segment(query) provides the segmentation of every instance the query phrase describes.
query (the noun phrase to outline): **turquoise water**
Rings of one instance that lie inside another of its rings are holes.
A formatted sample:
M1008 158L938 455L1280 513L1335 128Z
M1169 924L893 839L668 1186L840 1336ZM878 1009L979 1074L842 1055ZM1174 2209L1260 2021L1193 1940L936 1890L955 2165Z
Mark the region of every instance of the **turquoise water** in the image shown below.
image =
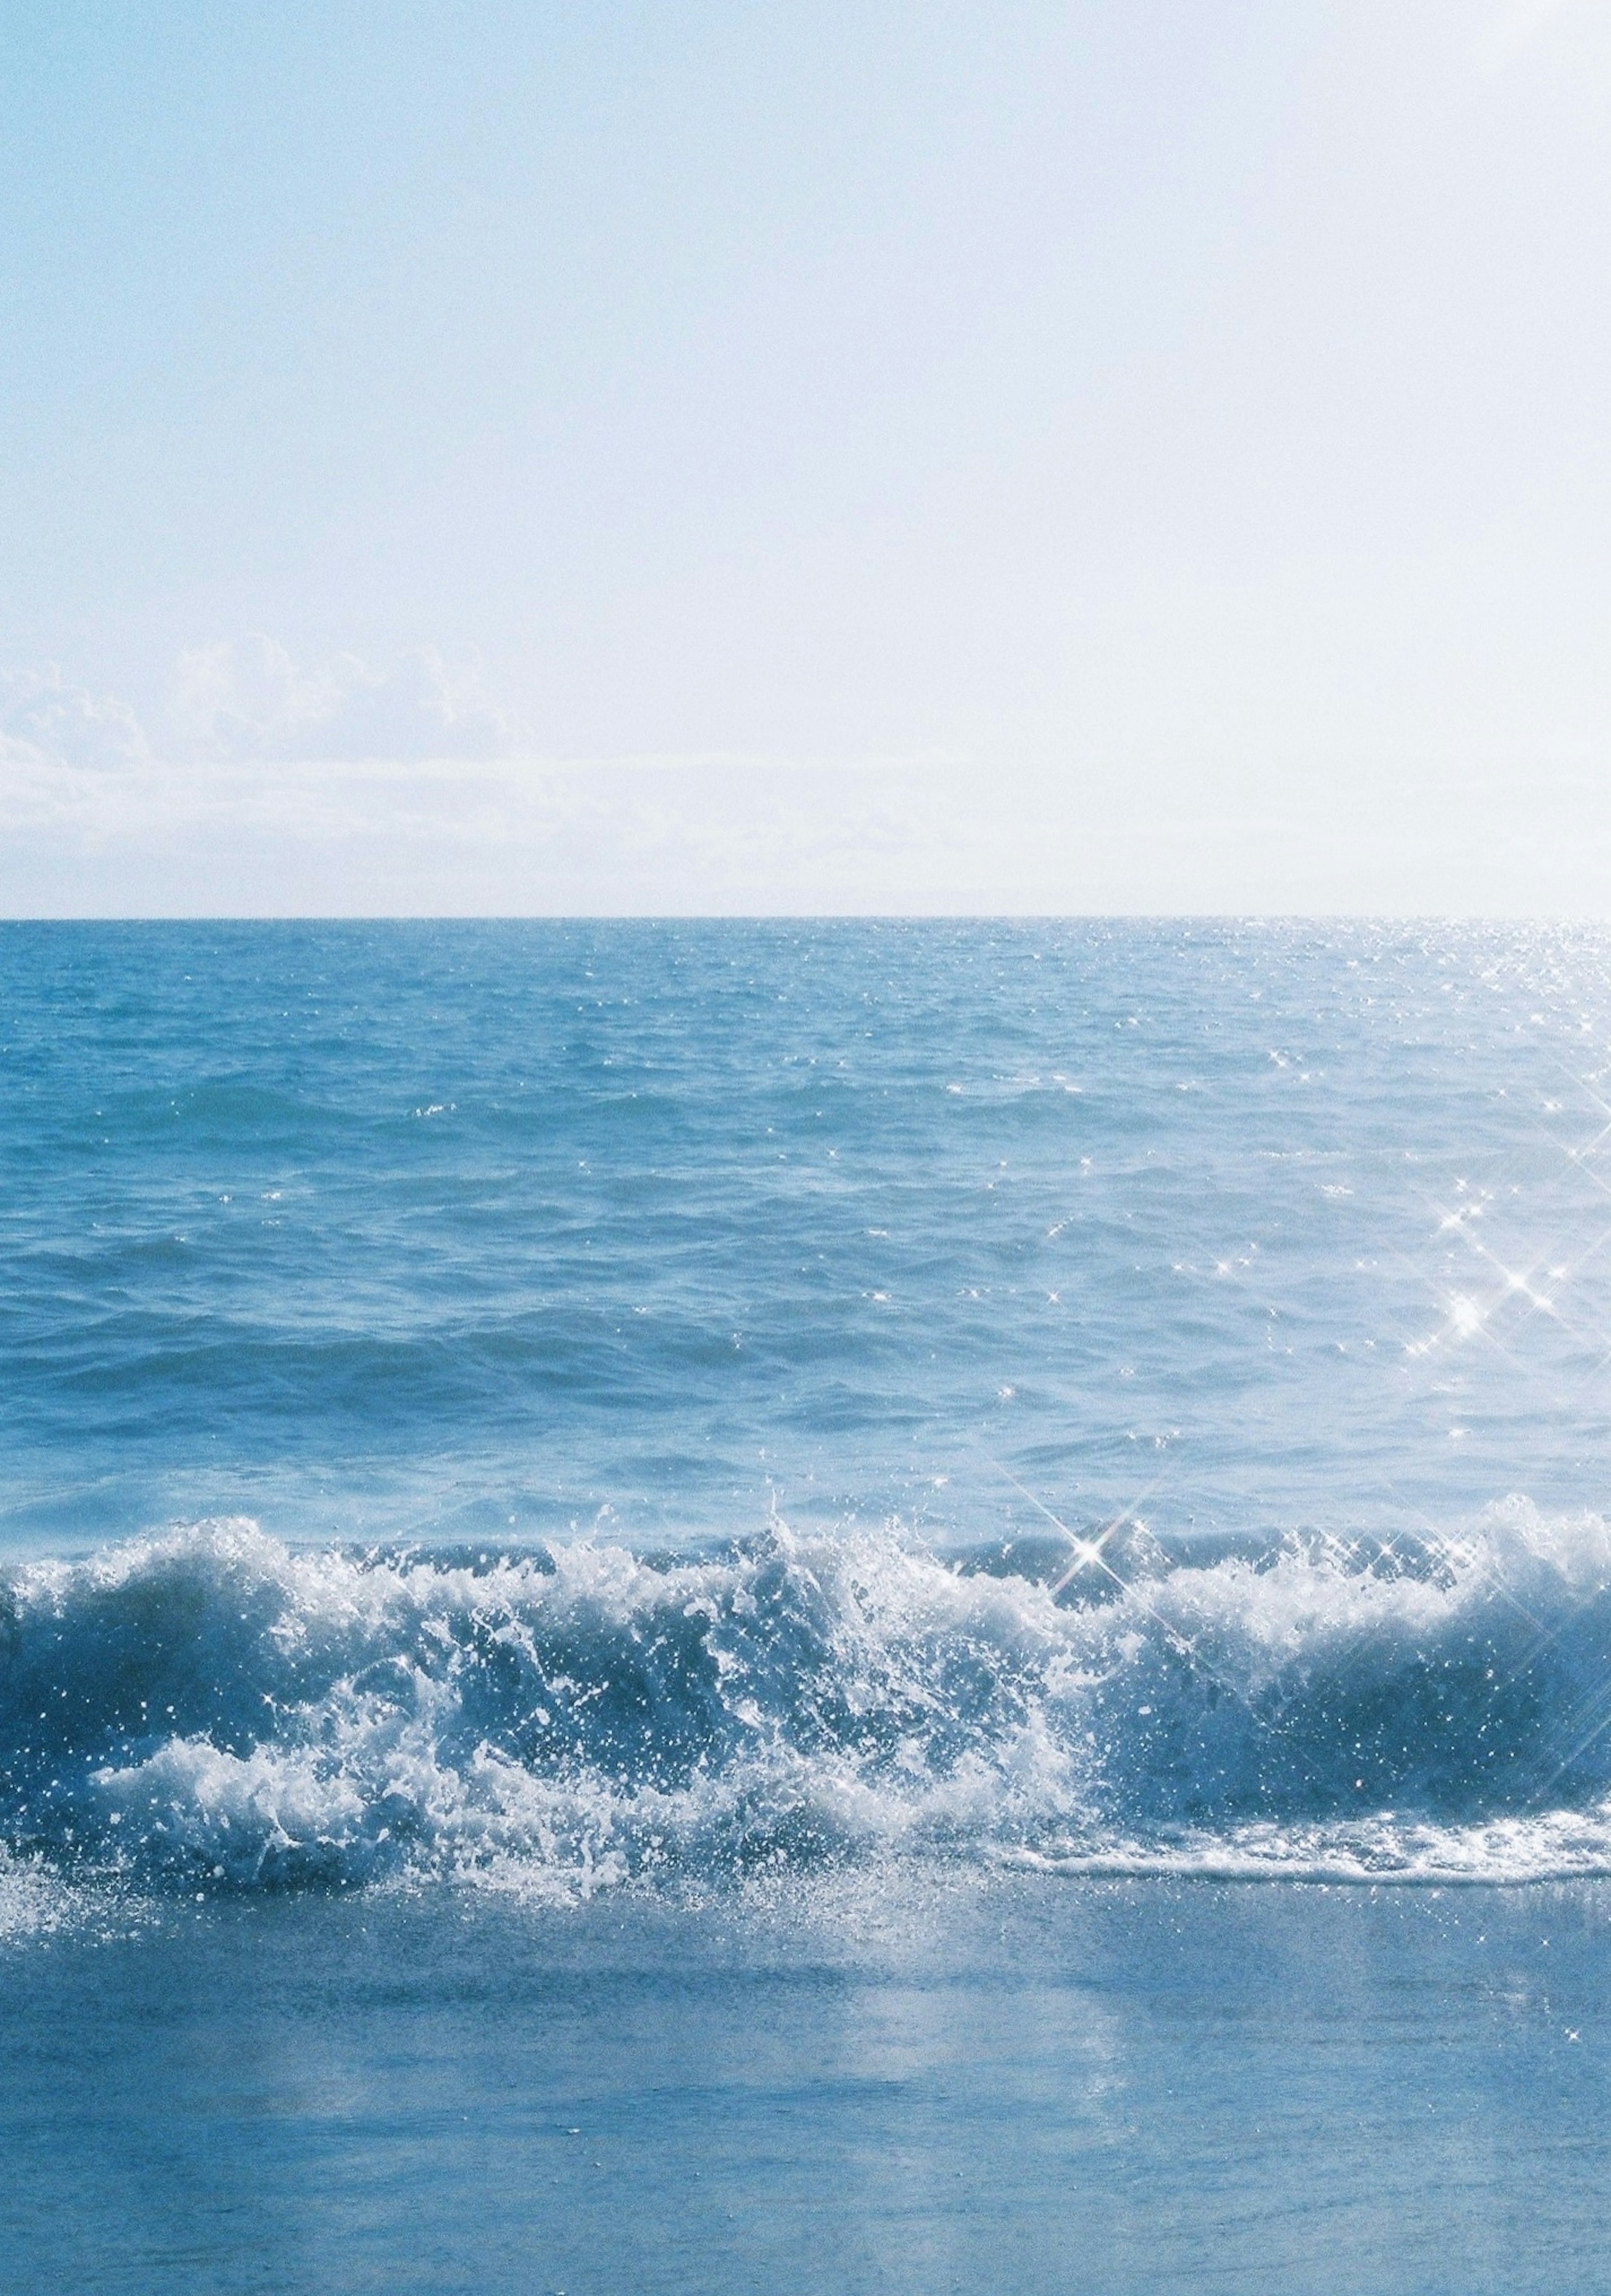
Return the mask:
M0 2284L152 2287L1590 2287L1611 1824L1611 1531L1603 1516L1611 1343L1611 942L1567 929L1278 924L73 925L0 928L0 2000L8 2157L27 2162ZM575 2172L596 2107L613 2148Z

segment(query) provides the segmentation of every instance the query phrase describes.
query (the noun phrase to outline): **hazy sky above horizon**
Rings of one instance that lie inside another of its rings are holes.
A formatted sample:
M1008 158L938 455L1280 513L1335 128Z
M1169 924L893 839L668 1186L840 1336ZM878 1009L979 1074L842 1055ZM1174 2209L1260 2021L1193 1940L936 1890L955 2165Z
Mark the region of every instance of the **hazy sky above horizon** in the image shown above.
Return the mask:
M8 913L865 909L1611 910L1610 0L1244 0L938 5L603 6L338 0L12 0L0 19L7 135L0 147L0 908Z

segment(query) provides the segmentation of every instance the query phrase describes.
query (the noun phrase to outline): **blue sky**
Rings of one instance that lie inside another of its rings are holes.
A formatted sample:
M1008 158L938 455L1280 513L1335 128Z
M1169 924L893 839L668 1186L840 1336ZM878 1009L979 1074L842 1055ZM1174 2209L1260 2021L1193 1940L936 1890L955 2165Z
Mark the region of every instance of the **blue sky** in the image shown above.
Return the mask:
M1611 402L1611 8L1605 0L1252 0L1231 10L1190 4L522 6L415 0L96 5L12 0L0 15L6 129L0 151L0 906L8 911L1104 908L1605 909L1611 905L1611 557L1605 406Z

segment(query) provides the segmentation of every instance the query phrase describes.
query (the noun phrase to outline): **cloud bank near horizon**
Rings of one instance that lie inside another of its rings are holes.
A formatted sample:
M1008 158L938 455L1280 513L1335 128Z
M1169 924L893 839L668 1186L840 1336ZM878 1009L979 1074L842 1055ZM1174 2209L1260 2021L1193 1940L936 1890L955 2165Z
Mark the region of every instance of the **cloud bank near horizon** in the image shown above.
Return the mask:
M454 671L433 647L415 647L378 666L352 652L342 652L311 668L301 666L277 641L259 633L240 644L224 642L185 652L177 663L169 709L174 734L181 752L225 762L248 758L358 762L459 758L485 759L508 755L519 745L525 728L484 691L477 660Z
M378 665L348 651L311 667L299 663L283 644L261 633L184 651L175 666L166 710L148 727L129 701L70 681L59 663L0 672L0 764L36 769L139 770L156 764L318 761L346 763L497 758L519 749L527 729L485 691L479 660L455 668L432 646L409 649Z
M57 666L0 676L0 915L71 915L1330 912L1605 914L1611 895L1611 791L1588 768L1535 775L1430 767L1244 773L1229 790L1223 773L1081 752L978 758L547 757L470 664L456 670L428 647L376 664L344 652L308 668L270 637L186 650L150 726L125 699L72 683Z
M12 776L21 769L46 770L53 766L73 770L111 771L151 764L153 756L144 727L132 707L117 697L97 694L66 679L59 664L35 669L0 671L0 766Z

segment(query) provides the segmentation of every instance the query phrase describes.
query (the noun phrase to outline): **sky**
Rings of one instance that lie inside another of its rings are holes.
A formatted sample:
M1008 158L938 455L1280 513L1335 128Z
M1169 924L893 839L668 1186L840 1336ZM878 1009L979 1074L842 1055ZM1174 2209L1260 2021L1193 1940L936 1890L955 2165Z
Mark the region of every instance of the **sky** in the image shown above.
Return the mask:
M1022 0L999 6L688 0L679 7L416 0L0 0L0 914L1084 912L1611 913L1611 0Z

